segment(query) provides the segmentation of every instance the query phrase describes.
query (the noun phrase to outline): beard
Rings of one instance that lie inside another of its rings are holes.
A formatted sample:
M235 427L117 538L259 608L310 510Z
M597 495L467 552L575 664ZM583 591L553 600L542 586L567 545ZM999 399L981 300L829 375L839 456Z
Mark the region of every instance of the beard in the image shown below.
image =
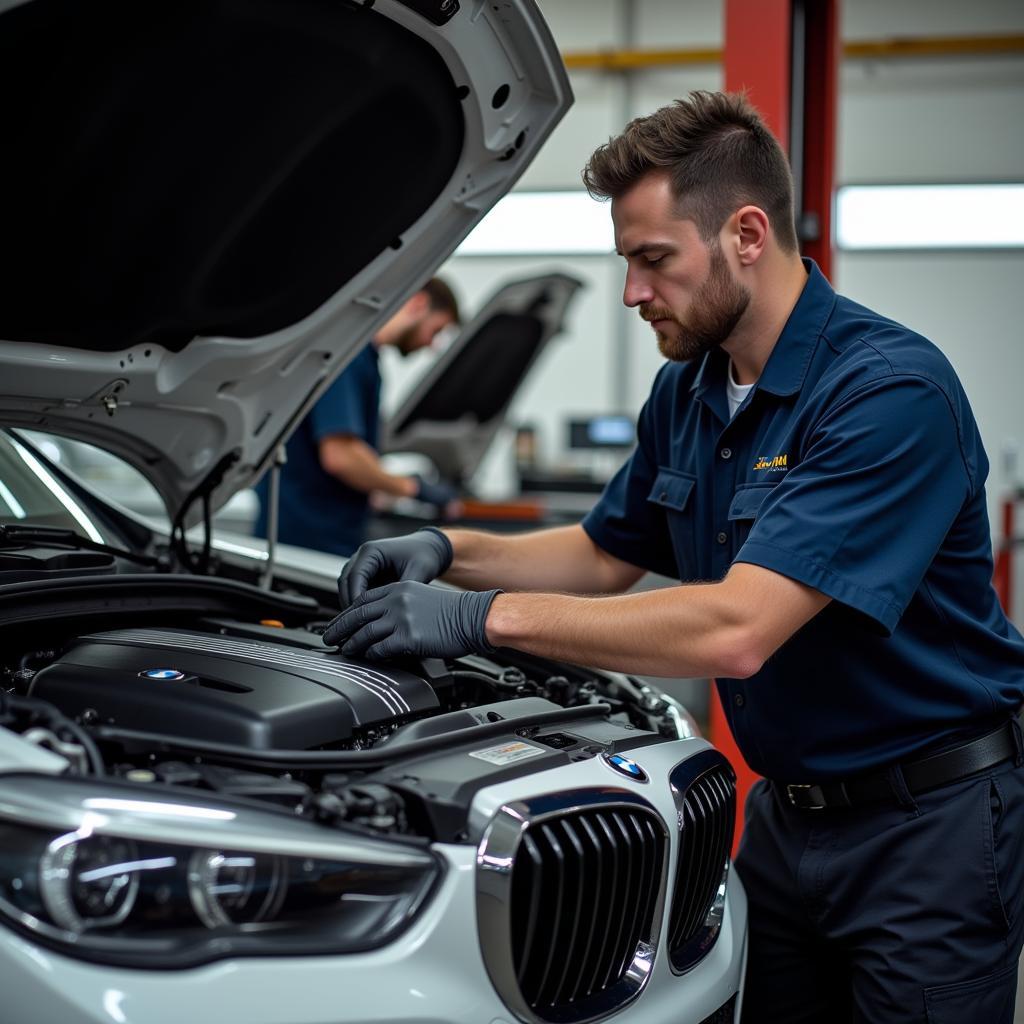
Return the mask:
M394 348L399 352L403 359L406 358L420 347L417 343L417 339L418 323L405 327L402 332L398 335L393 344Z
M710 265L707 278L695 292L690 307L685 316L678 317L666 308L641 304L639 311L644 321L668 320L675 325L669 332L657 331L658 348L662 355L671 361L684 362L697 358L718 347L729 338L748 307L751 298L749 290L734 280L719 246L715 244L710 250Z

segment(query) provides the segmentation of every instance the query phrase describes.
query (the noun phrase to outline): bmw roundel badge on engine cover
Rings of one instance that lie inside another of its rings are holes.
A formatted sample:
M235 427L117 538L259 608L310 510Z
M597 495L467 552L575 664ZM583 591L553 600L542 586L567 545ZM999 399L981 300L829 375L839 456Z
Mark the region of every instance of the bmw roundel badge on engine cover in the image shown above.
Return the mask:
M629 758L619 754L602 754L601 758L608 766L618 773L637 782L645 783L649 781L649 777L641 766Z

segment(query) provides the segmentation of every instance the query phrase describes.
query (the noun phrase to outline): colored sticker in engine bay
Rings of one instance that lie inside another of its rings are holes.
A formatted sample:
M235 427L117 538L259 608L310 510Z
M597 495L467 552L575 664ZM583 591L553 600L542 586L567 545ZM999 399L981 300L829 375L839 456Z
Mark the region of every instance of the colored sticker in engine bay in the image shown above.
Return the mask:
M522 742L516 741L478 751L470 752L469 756L483 760L496 765L505 765L520 761L546 752L545 750Z

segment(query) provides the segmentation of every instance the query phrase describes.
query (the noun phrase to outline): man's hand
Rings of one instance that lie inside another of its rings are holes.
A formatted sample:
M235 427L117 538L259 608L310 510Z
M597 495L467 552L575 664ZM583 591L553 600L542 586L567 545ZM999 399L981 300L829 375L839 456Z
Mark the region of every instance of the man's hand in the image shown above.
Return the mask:
M442 532L427 526L407 536L368 542L360 546L342 570L338 582L340 607L344 610L361 597L371 588L387 583L406 580L426 583L443 574L450 566L453 556L451 544Z
M456 657L472 653L489 653L494 649L486 637L486 620L492 601L502 591L470 592L453 591L416 582L399 582L368 591L328 625L323 636L326 645L341 645L341 654L377 660L407 655L430 657Z
M444 509L450 504L457 501L459 497L459 491L454 485L442 479L435 482L425 480L417 474L413 474L412 479L417 483L417 491L414 495L415 499Z

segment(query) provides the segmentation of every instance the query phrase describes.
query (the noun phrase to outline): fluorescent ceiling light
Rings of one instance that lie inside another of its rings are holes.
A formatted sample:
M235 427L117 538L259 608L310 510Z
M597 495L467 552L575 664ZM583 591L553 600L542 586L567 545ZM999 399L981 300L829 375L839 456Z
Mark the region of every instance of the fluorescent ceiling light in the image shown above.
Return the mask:
M839 188L837 195L837 239L839 247L846 250L939 248L944 249L1024 247L1024 185L1003 184L999 185L929 185L851 186Z
M593 200L586 191L523 192L511 193L499 201L456 250L457 256L486 255L608 254L614 251L613 233L608 202Z
M837 189L836 232L841 250L1003 248L1024 247L1024 185L1000 184L992 185L904 185L848 186ZM609 254L615 251L609 204L592 199L586 191L519 192L507 194L487 215L456 251L457 256L498 255L548 255Z

